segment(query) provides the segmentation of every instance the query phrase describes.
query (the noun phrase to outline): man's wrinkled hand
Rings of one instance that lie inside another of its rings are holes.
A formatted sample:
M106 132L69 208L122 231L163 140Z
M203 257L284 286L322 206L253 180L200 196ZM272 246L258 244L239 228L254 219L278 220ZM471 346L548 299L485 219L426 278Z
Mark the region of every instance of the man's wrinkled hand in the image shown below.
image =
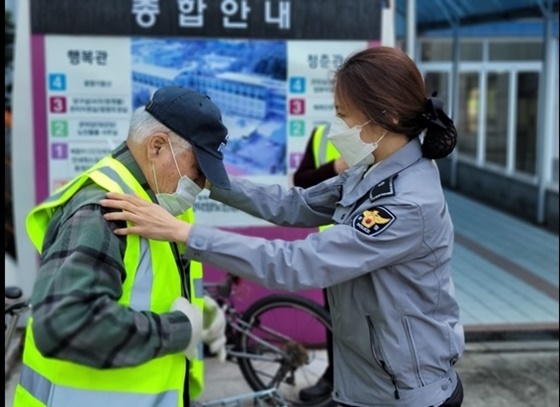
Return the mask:
M227 341L225 333L226 327L226 320L224 311L219 306L214 299L208 296L204 296L203 321L202 340L207 345L208 345L210 352L217 355L220 362L224 362L226 358L226 350L225 346Z

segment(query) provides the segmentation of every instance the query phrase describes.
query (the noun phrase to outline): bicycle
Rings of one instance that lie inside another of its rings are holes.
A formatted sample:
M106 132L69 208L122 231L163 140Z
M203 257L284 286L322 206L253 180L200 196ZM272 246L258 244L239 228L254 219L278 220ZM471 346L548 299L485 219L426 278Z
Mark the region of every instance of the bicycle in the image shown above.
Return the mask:
M5 287L5 377L8 378L11 366L14 362L20 356L23 345L23 334L17 335L18 323L21 315L31 309L30 304L24 299L22 290L18 287L14 286Z
M268 295L254 302L243 312L237 310L234 301L234 286L239 285L240 279L226 272L226 279L216 283L204 282L205 291L223 308L226 318L226 359L237 363L244 378L251 389L256 392L275 388L290 405L296 407L324 407L336 405L330 395L319 401L306 402L299 400L299 391L316 383L328 364L325 347L324 338L313 337L312 333L324 333L326 329L332 330L330 315L317 303L305 297L287 293Z

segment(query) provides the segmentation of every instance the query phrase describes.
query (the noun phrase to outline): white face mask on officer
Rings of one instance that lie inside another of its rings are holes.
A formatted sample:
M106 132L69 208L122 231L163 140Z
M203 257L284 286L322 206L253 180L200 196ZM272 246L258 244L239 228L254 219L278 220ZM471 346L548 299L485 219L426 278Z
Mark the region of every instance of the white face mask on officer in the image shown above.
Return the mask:
M376 142L370 143L366 143L360 138L361 129L372 120L370 120L361 125L357 125L351 128L347 125L345 121L336 115L331 122L328 138L332 143L345 161L349 167L370 165L374 163L375 159L372 153L378 148L378 143L385 137L386 131Z
M180 178L175 192L171 194L167 193L159 193L159 189L155 169L152 162L152 169L156 185L156 197L159 205L161 206L174 216L179 216L193 206L197 196L202 190L195 182L188 177L182 175L177 163L171 143L170 142L170 147L175 164L180 176Z

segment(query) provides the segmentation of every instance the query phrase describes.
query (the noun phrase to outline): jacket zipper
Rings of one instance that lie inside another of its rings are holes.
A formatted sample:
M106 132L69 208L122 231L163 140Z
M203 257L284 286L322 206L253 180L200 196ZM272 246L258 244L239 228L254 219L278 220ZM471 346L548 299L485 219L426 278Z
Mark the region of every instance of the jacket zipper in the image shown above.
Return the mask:
M394 395L395 399L399 400L400 396L399 389L398 389L396 376L392 373L386 362L386 357L383 351L380 340L378 336L374 326L369 315L366 316L366 317L369 328L370 334L370 341L372 353L374 360L378 362L383 370L390 378L394 388ZM377 344L378 351L375 350Z
M405 317L403 320L404 330L406 334L409 345L412 360L414 361L415 366L415 373L420 385L423 386L425 385L420 372L419 363L413 340L412 331L408 319Z

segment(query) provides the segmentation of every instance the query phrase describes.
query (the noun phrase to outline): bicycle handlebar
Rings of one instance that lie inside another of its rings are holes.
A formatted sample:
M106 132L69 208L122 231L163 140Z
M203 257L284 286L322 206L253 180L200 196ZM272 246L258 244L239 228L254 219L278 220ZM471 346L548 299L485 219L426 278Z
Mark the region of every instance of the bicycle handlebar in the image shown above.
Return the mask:
M225 298L229 297L232 293L233 286L237 285L241 282L241 278L230 273L226 272L226 278L217 282L205 282L204 284L209 293L216 295L220 297Z
M5 306L5 315L8 314L13 314L18 312L25 308L29 308L30 306L27 302L23 301L20 301L15 303Z

